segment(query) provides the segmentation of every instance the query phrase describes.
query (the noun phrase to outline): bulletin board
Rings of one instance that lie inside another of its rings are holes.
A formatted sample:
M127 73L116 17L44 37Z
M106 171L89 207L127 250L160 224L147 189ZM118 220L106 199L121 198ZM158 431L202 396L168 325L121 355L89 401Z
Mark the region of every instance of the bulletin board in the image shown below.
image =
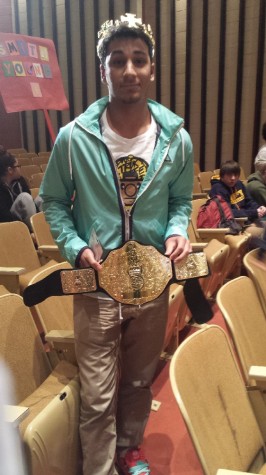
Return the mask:
M56 51L53 41L49 39L35 37L10 33L0 33L0 91L6 112L15 112L41 109L46 110L50 109L57 110L69 109L69 105L65 95L62 78L57 59Z

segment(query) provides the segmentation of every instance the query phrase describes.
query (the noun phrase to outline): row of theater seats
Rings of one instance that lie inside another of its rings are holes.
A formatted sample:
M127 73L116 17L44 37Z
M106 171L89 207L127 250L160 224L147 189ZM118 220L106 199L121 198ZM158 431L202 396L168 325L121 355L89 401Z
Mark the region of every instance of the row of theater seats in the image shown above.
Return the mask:
M42 278L45 272L49 272L51 267L60 265L63 259L55 242L42 212L33 215L31 221L35 239L35 247L27 228L22 222L0 223L0 245L3 250L1 260L1 267L12 267L12 275L7 272L1 276L1 280L11 291L22 292L29 283L33 283L38 275ZM243 256L247 253L249 234L237 236L226 235L224 229L203 229L205 234L201 235L195 224L197 211L193 208L192 217L189 229L189 237L194 251L203 251L206 255L210 271L209 276L199 280L206 298L213 298L225 279L232 275L240 275ZM174 331L181 330L191 317L190 313L187 307L183 293L183 286L179 284L173 284L170 289L169 320L165 340L165 348L173 336ZM178 323L176 317L178 309ZM176 336L178 340L178 331Z
M52 237L42 212L32 217L32 223L38 250L33 244L28 228L22 223L0 223L0 244L3 251L0 264L0 282L13 292L22 293L26 286L41 279L54 270L60 268L71 267L62 258ZM38 334L43 333L49 346L49 352L45 354L50 357L53 369L62 360L68 365L76 366L73 343L72 296L62 298L53 297L32 308L30 315L28 309L24 308L23 303L20 298L20 304L25 310L27 315L31 317L32 325L38 328ZM240 271L240 265L244 256L244 264L251 253L247 253L247 246L248 236L244 236L244 242L235 240L235 245L231 246L233 241L229 239L225 242L226 235L222 238L218 232L207 237L208 230L204 230L207 235L202 236L195 226L195 219L192 212L192 217L189 231L194 250L203 250L206 254L211 273L207 278L201 279L201 287L208 298L216 296L217 290L222 289L225 281L234 269L234 274L239 275ZM180 331L191 317L184 298L182 284L173 284L170 289L169 302L169 316L164 346L166 350L174 335L176 347L178 344L178 335ZM47 457L35 450L28 449L30 461L35 459L35 453L37 458L46 469L43 473L53 474L57 473L76 474L76 471L60 471L53 458L49 456L50 445L47 440L48 448L43 444ZM74 453L74 467L78 466L78 453L79 447L74 445L77 449ZM69 449L60 438L58 451ZM34 374L33 356L30 352L31 370ZM46 413L42 413L41 419L45 428ZM266 288L262 289L260 295L265 297ZM55 464L56 470L50 465L49 458ZM28 396L16 400L21 403ZM227 236L227 238L237 238L240 236ZM60 372L55 379L61 379ZM73 411L77 410L76 401L74 407ZM37 468L33 475L38 475ZM6 308L11 307L9 306L6 299ZM37 428L40 420L37 418ZM77 437L72 432L70 436ZM32 423L36 422L35 415ZM12 253L7 246L11 246ZM265 306L263 312L265 320ZM25 427L28 422L25 418ZM263 281L261 276L258 281ZM263 330L260 335L264 335Z
M19 425L20 436L26 458L26 466L25 473L34 475L45 474L62 474L72 475L80 473L81 460L78 429L79 419L79 383L77 366L70 361L70 356L62 358L62 349L56 351L52 343L48 352L41 338L41 334L47 331L45 320L35 309L27 309L20 295L32 273L35 277L39 270L45 271L47 267L51 269L60 259L58 250L49 232L38 235L40 247L44 239L46 246L43 250L36 251L27 227L21 223L3 223L0 233L2 246L0 282L5 285L0 285L0 353L14 380L15 391L14 403L25 409L25 417ZM28 153L26 149L8 149L15 156L21 166L21 174L27 179L34 199L38 193L40 184L50 156L50 152ZM50 317L52 328L56 328L57 320L61 322L59 327L73 328L71 309L71 302L66 302L62 299L62 307L50 306L45 314L48 328ZM12 406L8 412L12 425L16 424L17 406ZM13 247L12 253L15 259L7 259L7 253L11 253L8 243ZM25 282L21 273L25 273ZM56 258L52 261L51 256Z
M14 383L15 390L13 406L9 406L9 420L12 425L16 424L17 410L21 410L20 417L19 432L23 455L24 455L27 475L79 475L81 460L79 438L79 395L80 387L77 366L66 360L60 360L55 353L51 359L52 352L46 351L29 309L24 305L21 295L9 293L4 287L0 286L0 356L6 364ZM9 451L8 455L13 457L17 455ZM21 474L21 470L13 473Z
M34 157L37 156L47 156L49 157L51 153L50 151L39 151L38 153L36 152L29 152L26 148L22 147L20 148L8 148L7 151L13 155L17 157L24 156Z
M171 383L199 455L205 474L214 474L219 466L247 472L247 466L256 473L256 468L263 459L263 440L259 434L256 420L250 408L244 389L246 384L265 441L266 437L265 418L265 386L261 391L262 383L255 380L262 377L262 372L256 368L248 375L249 366L266 365L266 349L265 345L266 331L266 285L264 263L257 260L257 250L245 254L244 264L250 277L242 276L224 283L218 291L217 302L228 325L241 365L241 376L234 358L234 351L222 329L211 325L184 341L176 351L171 363ZM19 427L33 475L40 473L78 475L80 461L80 451L78 439L79 385L73 346L72 297L53 297L37 305L30 310L24 306L22 299L19 295L9 294L5 287L0 287L0 342L1 354L9 366L16 380L16 403L30 408L30 414ZM169 311L178 325L180 304L182 300L181 285L170 293ZM39 268L29 282L34 282L56 269L66 267L66 262L56 263L49 262L49 266ZM40 337L40 331L48 333L50 329L50 351L46 352ZM59 438L58 434L69 434ZM259 452L254 455L254 447ZM248 447L246 455L242 457Z
M22 166L22 175L29 179L30 179L32 175L45 171L51 152L41 152L37 153L33 152L28 152L23 148L19 148L17 149L8 149L8 151L16 156L20 165ZM210 180L213 174L219 173L219 169L205 171L201 171L198 163L194 161L194 176L193 197L195 198L206 197L209 190L211 186L210 184ZM241 172L240 179L244 181L246 180L244 169L241 166ZM35 168L31 167L35 165Z
M39 188L45 171L48 163L51 152L45 151L37 153L33 152L28 152L23 148L16 149L8 149L9 152L16 156L18 163L21 167L21 174L28 182L30 189Z
M230 250L224 265L224 272L222 280L226 279L218 289L215 300L226 324L226 331L215 325L206 325L182 342L173 355L170 366L170 380L173 392L191 437L205 475L224 475L246 473L266 474L266 452L265 448L266 438L266 256L261 260L256 249L248 251L249 236L245 234L240 236L226 236L222 230L215 230L198 229L196 224L199 208L206 200L208 189L200 188L206 192L205 198L194 200L190 227L190 240L195 241L206 241L210 244L213 237L229 245ZM246 275L241 275L241 264Z
M249 277L242 276L225 284L218 292L217 301L228 325L229 334L219 326L208 325L184 340L174 354L170 364L170 382L177 402L184 419L202 467L202 472L207 475L234 475L244 473L265 474L266 464L265 444L266 438L266 348L265 344L266 334L266 317L253 282Z
M26 473L33 475L78 475L81 471L81 452L79 438L79 395L80 387L73 343L73 298L69 296L64 298L51 298L30 309L24 305L22 296L24 288L56 269L70 267L68 263L64 262L52 237L47 224L43 218L43 214L39 213L33 216L35 235L39 250L34 244L27 226L20 222L0 223L0 239L2 250L0 261L0 320L0 355L6 364L14 380L15 390L14 401L16 405L8 409L12 422L13 412L16 416L18 406L25 409L25 417L19 425L19 431L26 462ZM51 341L55 332L55 342ZM44 334L47 338L44 342Z
M190 241L200 243L209 243L213 238L220 242L229 246L229 259L225 261L226 263L224 269L224 278L229 276L233 272L234 276L240 275L243 257L247 251L251 235L246 231L238 235L233 235L227 234L229 230L228 228L197 228L197 219L200 207L206 202L207 198L199 198L192 201L192 206L191 221L188 230ZM244 224L245 219L237 218L240 223Z

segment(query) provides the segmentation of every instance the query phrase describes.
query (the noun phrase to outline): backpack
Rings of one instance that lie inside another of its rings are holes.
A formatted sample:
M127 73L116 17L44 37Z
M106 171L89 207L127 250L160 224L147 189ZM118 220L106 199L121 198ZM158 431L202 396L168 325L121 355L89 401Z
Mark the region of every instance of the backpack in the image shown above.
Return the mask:
M229 232L226 234L231 234L235 235L239 234L242 230L242 226L235 220L232 210L229 204L219 195L217 195L207 200L205 204L200 207L197 219L197 228L229 228Z

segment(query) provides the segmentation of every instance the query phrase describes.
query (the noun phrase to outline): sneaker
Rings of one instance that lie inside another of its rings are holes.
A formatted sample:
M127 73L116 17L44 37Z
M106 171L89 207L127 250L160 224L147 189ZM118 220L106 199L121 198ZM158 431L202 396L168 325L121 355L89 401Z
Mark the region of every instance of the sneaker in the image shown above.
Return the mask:
M117 466L120 471L121 475L150 475L150 470L149 465L145 457L140 449L128 449L124 455L117 457Z

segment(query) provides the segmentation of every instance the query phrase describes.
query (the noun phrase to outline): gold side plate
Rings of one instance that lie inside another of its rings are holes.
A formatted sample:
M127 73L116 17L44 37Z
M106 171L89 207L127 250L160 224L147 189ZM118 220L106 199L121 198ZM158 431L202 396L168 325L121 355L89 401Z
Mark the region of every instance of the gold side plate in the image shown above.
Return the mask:
M174 267L175 277L178 281L182 280L186 280L192 278L204 277L209 274L209 270L207 261L206 256L204 252L196 252L194 253L190 253L182 262L175 264L174 262Z
M60 271L61 282L64 295L65 294L70 294L90 292L97 290L95 271L93 268L88 268L84 269L76 269L64 271Z

